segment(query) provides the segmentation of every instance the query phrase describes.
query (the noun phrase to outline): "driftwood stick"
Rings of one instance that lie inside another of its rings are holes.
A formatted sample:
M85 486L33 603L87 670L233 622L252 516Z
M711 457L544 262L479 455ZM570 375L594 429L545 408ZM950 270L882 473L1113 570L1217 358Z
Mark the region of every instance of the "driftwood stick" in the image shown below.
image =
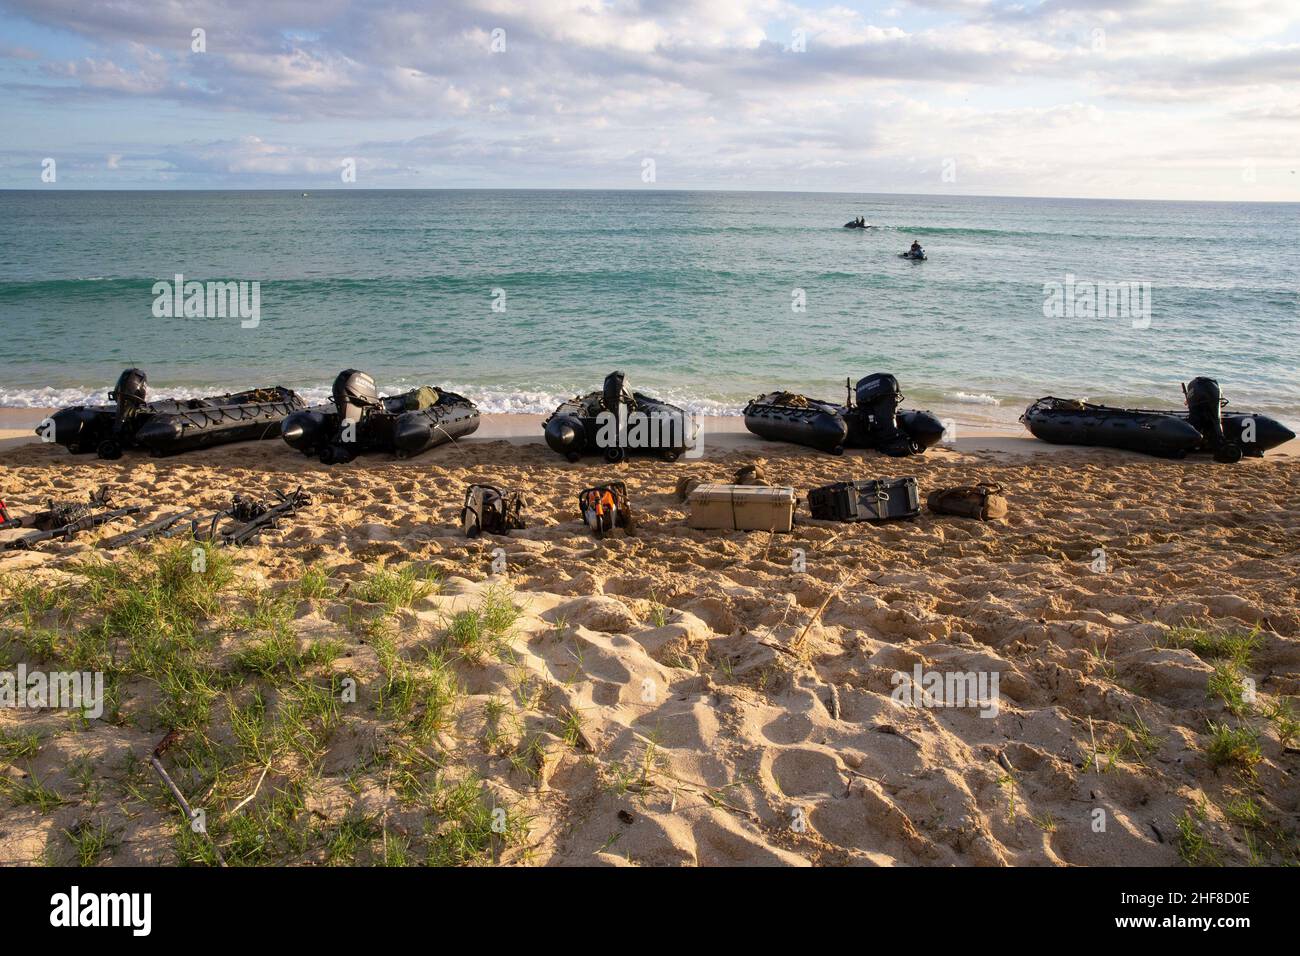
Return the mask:
M176 731L171 731L163 739L154 750L150 758L150 764L166 785L186 815L187 823L192 824L196 814L178 787L164 768L160 759L162 755L174 740L179 736ZM208 837L219 864L224 869L227 865L215 841Z
M243 800L230 811L228 815L232 816L236 814L256 797L267 775L271 766L271 761L266 764L253 791Z
M820 617L830 603L849 582L858 576L854 574L846 574L835 588L831 591L794 640L790 646L797 648L802 642L813 625Z

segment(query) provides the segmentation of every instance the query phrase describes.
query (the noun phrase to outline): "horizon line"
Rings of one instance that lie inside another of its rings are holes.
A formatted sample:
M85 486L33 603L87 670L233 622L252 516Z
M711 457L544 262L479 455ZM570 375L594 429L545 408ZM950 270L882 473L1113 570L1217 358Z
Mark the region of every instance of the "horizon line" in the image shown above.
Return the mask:
M40 187L0 187L0 193L90 192L101 193L159 192L163 193L272 192L377 192L609 192L632 193L768 193L970 199L1004 199L1058 201L1165 203L1291 205L1300 204L1300 199L1211 199L1143 198L1104 196L1057 196L986 193L903 192L820 189L795 189L776 187L733 188L719 187L644 188L634 187L564 186L426 186L380 187L345 185L316 186L309 188L297 186L189 187L155 186L64 186L53 184Z

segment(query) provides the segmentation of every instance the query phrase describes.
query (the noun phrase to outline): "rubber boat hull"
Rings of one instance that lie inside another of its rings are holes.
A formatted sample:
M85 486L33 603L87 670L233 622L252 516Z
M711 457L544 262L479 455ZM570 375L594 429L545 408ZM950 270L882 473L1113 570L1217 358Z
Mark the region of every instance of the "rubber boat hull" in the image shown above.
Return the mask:
M697 427L689 414L679 407L639 392L627 392L623 374L616 372L607 377L602 390L561 403L542 425L547 446L573 462L586 455L601 454L610 462L621 460L628 455L654 455L668 461L674 461L695 443ZM617 427L608 411L612 407L618 409L623 425L622 436L617 443L608 443L609 436Z
M806 406L769 401L769 395L759 397L747 405L743 413L747 430L765 439L798 444L832 454L842 454L845 448L874 448L867 436L867 427L855 408L809 398ZM896 415L898 427L922 450L932 447L941 440L945 432L944 424L931 412L918 410L900 410Z
M1050 443L1113 448L1173 459L1183 458L1202 444L1203 436L1186 419L1167 413L1113 408L1083 402L1046 397L1030 405L1021 420L1035 437Z
M434 387L438 402L429 408L411 410L407 407L408 393L381 398L379 405L367 410L355 426L355 441L344 443L339 438L342 419L335 402L303 410L286 418L281 425L281 435L289 446L309 456L317 456L326 464L344 463L365 452L389 452L402 460L473 433L480 424L480 411L468 398Z
M924 253L917 255L907 252L897 254L899 258L915 261L924 261L928 260L928 255Z
M1191 424L1188 410L1123 409L1049 397L1031 404L1021 419L1035 437L1053 443L1115 448L1168 458L1182 458L1191 453L1213 452L1211 440ZM1295 433L1284 424L1266 415L1248 412L1233 412L1220 415L1224 438L1240 445L1242 455L1261 458L1264 453L1296 438Z
M278 386L192 400L162 400L144 403L124 414L118 406L73 406L59 410L52 415L54 441L75 454L97 453L103 458L117 458L125 449L141 448L158 457L236 442L272 438L278 435L283 419L306 407L305 402L290 390Z
M840 405L809 398L806 405L794 405L772 400L769 394L749 402L743 412L745 424L749 431L765 439L802 445L835 455L842 454L849 441L849 426L842 414Z

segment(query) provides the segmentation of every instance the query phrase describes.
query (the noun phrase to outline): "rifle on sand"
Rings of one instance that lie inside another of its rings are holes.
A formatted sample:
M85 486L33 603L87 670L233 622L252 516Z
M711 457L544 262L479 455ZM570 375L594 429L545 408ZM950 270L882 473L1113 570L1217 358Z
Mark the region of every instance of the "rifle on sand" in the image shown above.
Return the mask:
M183 511L173 514L161 517L130 531L121 534L98 542L98 548L113 550L137 543L162 534L183 519L195 513L195 508L188 508Z
M286 495L278 490L274 491L279 500L275 505L268 505L243 499L242 503L248 506L241 512L239 506L242 500L237 497L235 506L232 510L236 518L244 522L232 530L224 533L222 543L227 545L242 546L266 528L274 528L278 526L278 521L281 517L294 514L301 507L308 507L311 503L311 497L299 486L293 493Z
M221 546L245 544L265 529L277 527L280 518L294 514L299 509L311 505L311 497L300 486L292 493L287 495L277 489L274 493L278 500L273 504L236 494L229 507L205 517L178 524L159 532L160 537L171 537L187 533L197 541L209 541ZM219 529L220 522L228 517L238 523L233 528Z
M34 533L0 543L0 553L21 550L30 550L34 545L57 538L67 542L81 532L109 522L121 517L140 513L141 507L110 508L108 487L102 487L96 492L91 493L86 503L48 501L47 510L34 515L18 519L6 518L5 527L33 527L39 529ZM106 510L96 511L97 507Z

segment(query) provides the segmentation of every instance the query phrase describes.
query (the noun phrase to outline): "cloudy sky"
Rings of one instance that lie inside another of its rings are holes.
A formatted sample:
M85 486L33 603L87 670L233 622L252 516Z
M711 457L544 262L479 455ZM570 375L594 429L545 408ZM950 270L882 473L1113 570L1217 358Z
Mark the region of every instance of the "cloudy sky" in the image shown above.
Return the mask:
M657 188L791 189L1188 199L1300 200L1300 0L894 0L820 3L811 0L190 0L0 0L0 188L41 188L42 160L56 160L57 188L643 187L644 160L653 159ZM340 175L349 158L357 169L355 184Z

